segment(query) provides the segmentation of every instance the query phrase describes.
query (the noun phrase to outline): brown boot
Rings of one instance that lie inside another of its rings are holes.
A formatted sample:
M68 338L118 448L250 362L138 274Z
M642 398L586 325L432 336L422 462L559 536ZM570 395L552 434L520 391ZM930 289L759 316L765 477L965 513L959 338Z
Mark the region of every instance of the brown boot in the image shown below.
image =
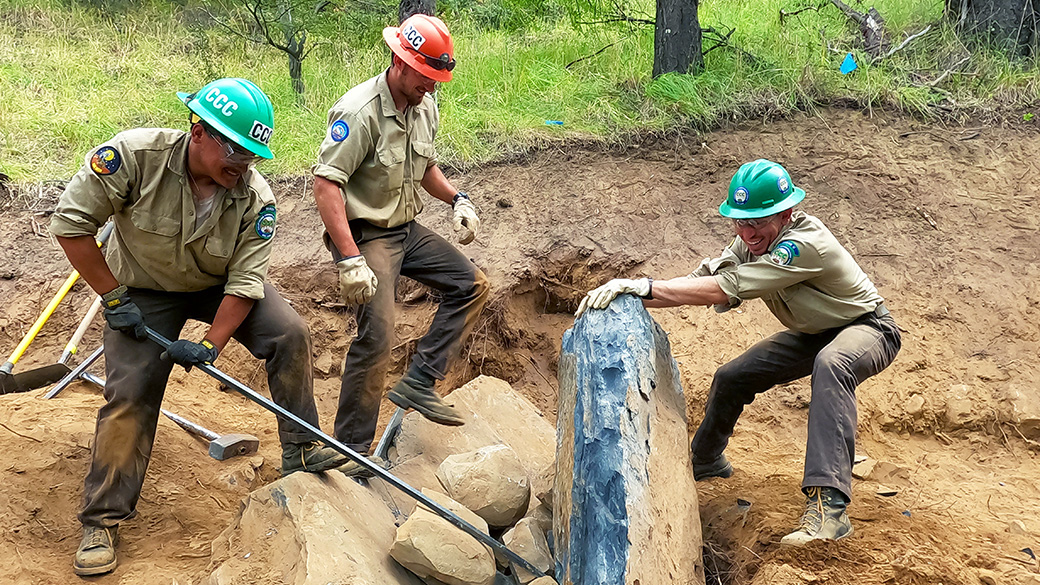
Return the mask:
M74 559L74 573L81 576L99 575L110 572L116 568L117 562L115 547L117 540L117 526L108 527L84 526L82 539Z
M847 503L844 496L839 490L829 487L814 487L806 488L807 497L803 514L798 529L782 538L780 544L788 546L803 546L813 540L839 540L852 535L854 531L846 512Z
M436 423L449 426L460 426L466 422L453 407L445 403L434 391L435 380L422 371L412 367L400 381L392 388L387 397L391 402L404 409L413 408L428 419Z
M349 460L346 456L331 448L313 441L305 443L286 443L282 445L282 459L281 472L283 477L298 471L319 472L330 470L342 465Z

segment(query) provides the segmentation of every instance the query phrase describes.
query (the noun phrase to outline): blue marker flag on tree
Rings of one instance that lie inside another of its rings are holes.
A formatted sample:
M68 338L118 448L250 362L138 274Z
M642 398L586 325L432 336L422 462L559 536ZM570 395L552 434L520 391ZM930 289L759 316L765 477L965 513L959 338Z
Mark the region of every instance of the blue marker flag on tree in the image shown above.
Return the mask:
M853 53L847 53L840 67L841 73L846 75L858 68L858 66L852 54Z

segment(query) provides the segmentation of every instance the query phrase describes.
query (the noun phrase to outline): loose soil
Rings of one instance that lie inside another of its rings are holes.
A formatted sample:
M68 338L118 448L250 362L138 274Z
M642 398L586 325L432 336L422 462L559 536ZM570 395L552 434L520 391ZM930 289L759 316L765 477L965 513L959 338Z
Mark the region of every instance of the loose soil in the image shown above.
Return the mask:
M1017 391L1035 408L1040 398L1037 357L1040 328L1039 134L1029 127L937 127L883 114L840 111L695 135L650 140L614 152L579 144L533 153L528 158L471 170L454 179L478 201L483 223L477 242L463 248L490 277L495 292L460 361L440 388L445 392L481 373L504 378L554 421L559 341L583 292L617 275L651 275L661 278L687 274L702 258L716 255L733 234L716 209L738 164L761 157L782 161L808 195L801 208L823 219L874 280L903 331L903 350L891 367L859 388L859 451L885 470L855 483L850 514L857 532L845 541L786 551L777 542L798 523L809 389L806 380L776 388L747 408L727 453L737 470L732 478L698 484L710 583L1039 584L1040 570L1028 550L1040 552L1038 428L1024 426L1008 404ZM249 431L262 441L256 457L218 462L207 457L204 443L162 418L137 517L121 525L120 566L100 583L206 583L210 567L210 542L230 523L245 493L277 478L279 451L273 417L197 371L172 377L164 406L220 433ZM41 391L0 397L0 534L1 582L21 585L77 582L70 565L81 534L76 518L100 392L79 382L50 402ZM280 219L270 278L308 321L313 333L317 398L323 427L331 429L342 357L355 328L338 298L334 271L320 242L320 222L305 178L276 181ZM7 193L0 205L4 229L0 237L0 348L11 351L71 270L55 243L42 229L59 189L48 186ZM713 370L781 326L758 302L721 316L698 306L652 312L670 336L686 390L691 434L700 419ZM18 365L20 371L55 361L91 300L82 283L72 290ZM393 381L434 314L434 294L401 280ZM249 385L266 392L263 369L242 347L232 344L216 365ZM450 209L435 202L420 217L424 224L450 237ZM100 344L100 317L80 346L87 352ZM384 424L392 409L387 402L380 417Z

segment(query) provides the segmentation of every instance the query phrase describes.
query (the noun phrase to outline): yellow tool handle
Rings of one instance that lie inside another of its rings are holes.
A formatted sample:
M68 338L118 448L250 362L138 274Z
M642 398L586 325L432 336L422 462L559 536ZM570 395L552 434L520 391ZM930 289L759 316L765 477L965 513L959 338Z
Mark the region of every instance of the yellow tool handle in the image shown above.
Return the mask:
M79 278L79 272L74 269L65 282L23 339L8 359L8 363L15 364L28 347L50 316L56 309L65 296Z
M10 373L17 362L54 311L78 279L80 275L77 269L73 271L26 335L12 353L7 362L0 366L0 371ZM110 221L102 231L96 244L99 248L104 244L114 228L114 224Z

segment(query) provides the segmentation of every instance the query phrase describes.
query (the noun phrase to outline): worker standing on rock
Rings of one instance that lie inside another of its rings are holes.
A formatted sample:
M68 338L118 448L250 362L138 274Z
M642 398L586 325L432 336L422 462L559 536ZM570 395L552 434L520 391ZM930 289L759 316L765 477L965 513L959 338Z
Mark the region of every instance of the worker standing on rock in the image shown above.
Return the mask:
M705 415L692 441L693 471L696 480L732 476L733 469L723 453L741 413L757 394L811 374L811 399L802 490L807 497L799 528L781 539L782 544L799 546L816 539L838 540L854 532L845 510L852 497L851 482L857 424L855 390L860 383L889 366L901 347L900 332L874 285L848 252L818 218L793 209L806 196L780 164L761 159L742 165L731 180L727 199L719 207L720 214L731 219L737 236L718 258L705 260L690 276L661 281L648 278L614 280L588 293L579 305L577 316L589 308L603 309L619 294L634 294L643 298L646 307L670 307L684 305L713 305L719 313L739 306L744 300L762 298L771 312L788 328L760 342L716 371L708 396Z
M80 519L85 530L73 564L77 575L98 575L115 569L117 524L134 516L150 455L165 387L174 362L185 367L212 363L233 336L255 356L265 360L272 399L316 427L319 423L313 393L311 338L306 324L266 280L276 220L275 199L269 185L253 164L274 157L268 145L275 126L270 99L249 80L229 78L213 81L194 94L178 94L191 113L191 130L139 129L122 132L92 151L61 197L49 227L73 265L102 299L107 327L104 332L107 381L104 392L106 402L99 412ZM342 465L348 458L309 439L311 434L291 421L278 420L283 475L298 471L322 471ZM201 342L178 339L166 351L146 337L145 326L176 340L188 318L212 324ZM111 217L117 226L105 259L95 243L94 234Z
M328 129L312 172L315 176L314 194L325 229L324 240L339 271L340 292L346 305L355 307L358 331L346 355L335 427L336 438L358 452L367 453L373 441L393 343L395 284L401 274L439 291L440 305L427 334L420 340L406 373L387 394L389 399L402 408L413 408L432 421L447 425L462 425L464 419L435 393L435 381L443 379L463 340L467 337L488 297L489 287L485 275L468 258L439 235L415 221L423 207L420 186L437 199L453 206L455 231L462 245L473 241L480 222L468 195L455 188L438 167L434 143L439 121L438 107L432 95L438 82L450 82L455 64L452 38L442 20L419 13L383 31L383 39L392 51L390 68L350 90L329 109ZM352 461L340 470L349 475L363 475L368 472Z

